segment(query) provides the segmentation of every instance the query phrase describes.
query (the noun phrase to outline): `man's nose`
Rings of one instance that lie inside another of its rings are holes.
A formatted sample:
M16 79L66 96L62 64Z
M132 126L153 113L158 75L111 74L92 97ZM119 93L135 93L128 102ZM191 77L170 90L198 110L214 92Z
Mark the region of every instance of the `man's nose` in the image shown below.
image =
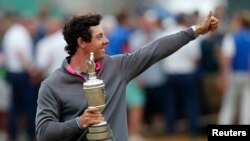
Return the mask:
M104 41L103 41L106 46L109 42L108 38L105 36L104 37Z

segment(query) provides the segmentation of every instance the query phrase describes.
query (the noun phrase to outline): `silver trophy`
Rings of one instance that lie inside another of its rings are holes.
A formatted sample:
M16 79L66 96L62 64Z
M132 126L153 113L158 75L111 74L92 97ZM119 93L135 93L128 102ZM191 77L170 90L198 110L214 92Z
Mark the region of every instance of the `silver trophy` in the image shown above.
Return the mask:
M103 80L97 79L95 71L96 66L95 65L94 58L94 54L92 51L90 54L90 59L91 60L87 61L88 73L89 76L87 81L83 83L83 90L87 101L88 107L97 107L100 111L102 113L105 107L105 86ZM112 132L110 128L110 125L105 121L103 121L103 122L89 126L87 130L87 134L86 136L89 141L114 141Z

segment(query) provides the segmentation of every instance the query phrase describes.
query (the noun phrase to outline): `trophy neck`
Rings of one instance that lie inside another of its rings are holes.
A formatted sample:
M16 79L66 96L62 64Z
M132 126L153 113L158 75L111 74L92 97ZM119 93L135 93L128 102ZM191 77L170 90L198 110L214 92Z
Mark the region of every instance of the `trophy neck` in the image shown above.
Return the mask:
M97 79L96 74L94 73L88 73L89 77L88 75L89 78L87 79L92 80Z

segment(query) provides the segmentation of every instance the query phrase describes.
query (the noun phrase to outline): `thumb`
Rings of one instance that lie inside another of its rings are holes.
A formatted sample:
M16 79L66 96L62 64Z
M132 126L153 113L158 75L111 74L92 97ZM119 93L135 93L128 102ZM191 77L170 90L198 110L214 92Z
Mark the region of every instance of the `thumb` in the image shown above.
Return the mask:
M207 16L207 20L211 20L210 19L212 16L212 11L209 11L208 15Z

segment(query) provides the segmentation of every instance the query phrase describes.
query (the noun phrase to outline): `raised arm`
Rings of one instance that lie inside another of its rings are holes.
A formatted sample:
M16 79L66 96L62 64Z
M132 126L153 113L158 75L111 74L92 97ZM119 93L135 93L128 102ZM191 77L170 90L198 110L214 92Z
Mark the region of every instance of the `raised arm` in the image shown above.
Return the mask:
M123 72L124 75L126 80L128 81L132 79L144 71L153 64L162 59L170 55L179 49L183 46L191 41L200 35L206 34L210 31L213 31L212 32L216 30L219 22L216 18L212 16L212 12L208 12L210 13L204 18L204 20L188 29L183 31L178 32L178 33L162 37L152 42L144 47L139 49L132 53L124 55L116 56L113 57L116 62Z

